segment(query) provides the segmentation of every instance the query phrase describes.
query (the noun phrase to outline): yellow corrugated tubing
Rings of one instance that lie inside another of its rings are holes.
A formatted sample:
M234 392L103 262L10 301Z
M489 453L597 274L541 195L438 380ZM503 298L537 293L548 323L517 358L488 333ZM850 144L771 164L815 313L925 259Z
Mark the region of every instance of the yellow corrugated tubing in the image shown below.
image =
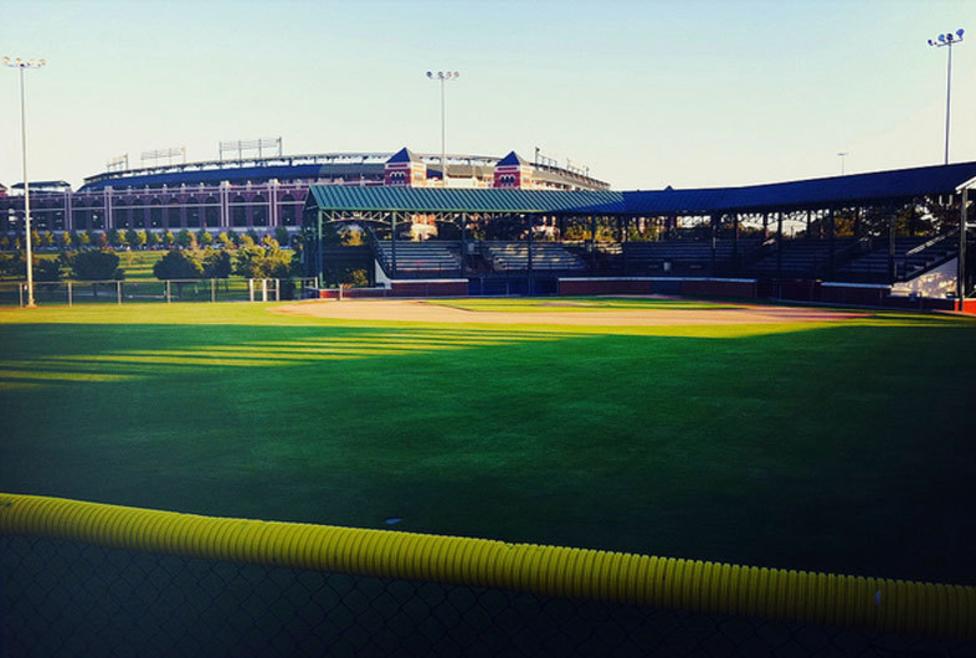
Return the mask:
M976 587L936 584L761 568L631 554L381 530L210 517L30 495L0 494L0 534L58 538L129 550L168 553L203 559L226 560L277 566L531 592L543 596L613 601L696 612L738 615L898 633L917 633L936 637L976 639Z

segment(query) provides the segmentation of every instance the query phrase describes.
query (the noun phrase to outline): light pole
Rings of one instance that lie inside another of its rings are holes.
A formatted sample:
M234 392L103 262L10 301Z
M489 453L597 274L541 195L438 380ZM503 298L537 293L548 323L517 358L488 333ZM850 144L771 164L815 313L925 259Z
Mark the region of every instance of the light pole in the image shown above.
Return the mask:
M36 306L34 296L32 256L31 222L30 209L29 184L27 170L26 119L25 108L24 77L24 69L38 69L46 64L46 60L42 59L24 60L18 57L12 60L8 57L4 57L2 63L6 66L19 69L21 112L22 163L24 190L24 204L26 259L26 271L28 295L27 307L32 309Z
M938 35L937 39L928 39L928 46L939 48L948 47L947 66L947 83L946 104L944 164L948 165L949 159L950 110L951 88L952 56L952 46L962 42L965 30L959 27L954 34L951 32Z
M456 71L439 71L437 72L427 71L426 76L431 80L435 80L440 82L441 101L441 153L442 180L443 187L447 188L446 138L445 117L445 84L449 81L459 79L460 73Z
M846 157L851 153L847 152L838 152L837 155L841 160L841 173L842 177L845 173L845 169Z

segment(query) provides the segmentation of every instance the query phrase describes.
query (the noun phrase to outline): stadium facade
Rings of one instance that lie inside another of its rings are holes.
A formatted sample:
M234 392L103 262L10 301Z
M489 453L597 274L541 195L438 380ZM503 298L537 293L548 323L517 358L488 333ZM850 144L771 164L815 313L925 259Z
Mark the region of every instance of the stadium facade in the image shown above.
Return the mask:
M342 153L196 162L97 174L87 178L77 191L64 181L31 181L32 222L38 230L65 231L127 229L168 230L194 229L258 231L282 227L297 230L308 189L312 185L415 187L446 186L439 155L417 154L405 148L395 153ZM448 155L448 187L537 189L574 191L608 189L609 185L581 171L523 160L514 151L503 157ZM6 195L0 194L0 231L11 233L23 229L23 183L14 185Z

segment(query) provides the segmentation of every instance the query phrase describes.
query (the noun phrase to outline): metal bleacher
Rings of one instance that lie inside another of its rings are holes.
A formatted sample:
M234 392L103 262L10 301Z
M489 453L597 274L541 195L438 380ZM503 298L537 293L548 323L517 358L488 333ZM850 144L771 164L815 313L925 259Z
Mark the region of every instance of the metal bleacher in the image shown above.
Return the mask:
M713 263L712 244L710 240L662 240L647 242L627 242L622 245L623 254L626 260L628 270L636 272L662 272L691 273L710 270ZM756 239L739 239L737 247L733 240L722 239L715 242L714 257L716 265L724 268L733 262L737 249L740 257L746 257L758 248L760 241Z
M532 246L532 269L551 271L581 271L587 268L586 262L576 254L560 244L548 242L534 242ZM529 269L529 242L483 242L482 252L494 271L498 272L525 271Z
M833 251L833 263L835 268L846 259L858 243L852 239L836 239L831 247L831 242L824 240L814 240L796 239L796 240L783 241L780 255L773 245L767 254L752 265L753 272L759 275L774 276L781 271L785 276L806 277L820 276L830 271L831 264L831 255Z
M461 272L461 258L459 245L454 242L435 240L426 241L396 241L396 272L398 276L425 276L458 276ZM392 242L388 240L374 240L374 245L377 256L386 270L391 273L393 268L393 249Z
M839 271L842 278L859 281L880 281L889 282L891 273L895 280L907 280L945 262L957 253L956 233L938 236L934 238L920 237L895 238L894 245L893 273L889 272L889 247L886 240L879 240L871 250L845 264Z

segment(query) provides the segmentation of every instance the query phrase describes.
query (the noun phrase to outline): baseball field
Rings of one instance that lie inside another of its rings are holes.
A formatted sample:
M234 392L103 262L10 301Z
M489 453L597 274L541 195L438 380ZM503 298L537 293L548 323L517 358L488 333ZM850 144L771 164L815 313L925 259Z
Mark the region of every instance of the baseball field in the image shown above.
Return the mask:
M166 304L0 310L0 491L43 494L192 512L465 535L774 566L976 584L970 558L976 537L976 457L973 405L976 400L976 320L948 315L852 311L662 299L587 299L310 302L283 304Z

